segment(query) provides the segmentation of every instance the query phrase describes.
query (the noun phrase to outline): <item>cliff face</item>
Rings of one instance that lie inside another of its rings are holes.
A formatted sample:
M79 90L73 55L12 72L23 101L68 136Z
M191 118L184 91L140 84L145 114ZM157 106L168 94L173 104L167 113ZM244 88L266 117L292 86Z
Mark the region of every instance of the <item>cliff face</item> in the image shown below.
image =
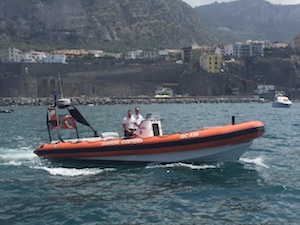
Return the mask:
M264 85L274 85L276 90L286 91L291 97L299 99L300 81L300 56L293 55L287 58L273 57L253 60L229 62L226 64L224 73L218 74L211 74L201 71L192 71L194 70L185 71L180 77L178 90L179 90L181 94L185 94L205 96L210 95L221 95L232 94L232 90L238 88L240 94L254 94L257 89L257 85L261 84Z
M13 42L19 41L28 42L49 43L67 46L79 44L95 46L105 46L111 44L123 46L181 47L192 43L207 44L217 41L212 32L202 24L198 16L191 7L179 0L88 0L21 0L1 0L0 5L0 41Z
M279 41L291 42L294 36L300 32L299 28L300 16L300 4L296 5L274 5L264 0L240 0L226 3L215 3L204 6L196 7L195 10L200 16L203 23L216 29L225 37L238 41L250 39L258 39L262 40Z
M22 1L16 0L5 0L0 2L0 16L2 21L1 26L1 39L7 40L20 39L26 40L32 38L36 40L43 40L41 39L52 40L56 34L59 41L63 37L72 36L73 33L80 35L84 34L88 23L88 19L79 1L68 0L58 1L57 0L51 1L43 0L39 1L31 0L26 0Z
M228 63L226 73L229 74L233 74L241 80L241 84L246 81L250 81L254 88L256 88L257 84L276 85L275 86L277 90L283 90L287 91L292 90L296 90L300 88L300 56L292 56L289 58L274 58L251 60L243 62L238 62Z

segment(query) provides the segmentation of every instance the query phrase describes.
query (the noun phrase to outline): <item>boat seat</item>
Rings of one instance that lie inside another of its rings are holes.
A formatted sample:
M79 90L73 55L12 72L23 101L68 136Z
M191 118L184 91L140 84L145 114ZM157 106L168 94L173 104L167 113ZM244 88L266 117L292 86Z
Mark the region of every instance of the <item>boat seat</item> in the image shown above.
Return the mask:
M108 139L115 139L119 138L119 134L116 132L104 132L99 135L102 137L102 138L107 140Z

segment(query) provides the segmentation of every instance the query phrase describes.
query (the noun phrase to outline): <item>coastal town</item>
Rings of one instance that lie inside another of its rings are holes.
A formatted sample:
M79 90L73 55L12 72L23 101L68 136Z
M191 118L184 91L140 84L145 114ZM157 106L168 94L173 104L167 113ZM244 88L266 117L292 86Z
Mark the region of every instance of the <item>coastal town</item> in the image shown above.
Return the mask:
M240 42L237 42L233 44L213 46L201 45L195 44L178 49L143 50L139 49L122 53L105 52L101 50L71 49L54 50L49 52L37 51L25 51L12 47L4 48L0 49L0 61L3 63L56 63L67 64L69 60L76 58L83 59L100 58L107 58L119 60L156 60L169 61L181 64L183 63L188 64L192 63L192 66L200 67L202 69L210 73L220 73L224 72L224 63L231 60L241 60L265 57L265 51L271 49L287 49L287 51L291 49L295 51L295 54L299 54L300 44L300 34L293 37L293 43L281 42L271 42L267 40L249 40L244 43Z
M80 71L79 65L85 64L85 69L81 72L86 74L88 70L94 70L94 76L86 75L86 79L97 79L97 73L107 70L107 64L112 68L125 68L129 65L130 66L153 65L157 66L168 65L172 67L174 65L181 66L183 72L177 71L179 77L186 73L185 71L190 70L203 71L209 76L226 74L228 71L228 64L242 65L247 61L254 61L260 59L268 59L274 54L280 57L286 53L292 55L296 55L295 59L299 61L298 57L300 50L300 34L293 37L293 43L262 41L255 41L249 40L244 43L238 42L229 45L209 46L203 46L195 44L179 49L141 50L140 49L121 53L113 53L100 50L68 49L56 50L48 52L38 51L25 51L12 47L4 48L0 49L0 57L2 65L17 65L21 66L21 70L20 74L4 69L9 67L2 66L0 70L0 77L4 80L8 80L16 76L26 76L25 79L31 76L49 77L40 81L36 81L35 91L31 91L32 94L18 94L17 95L8 94L1 97L5 97L0 101L2 105L35 105L46 104L54 86L45 86L49 91L39 95L39 83L52 82L54 81L44 81L47 79L53 79L54 73L48 74L46 73L52 71L51 65L61 65L58 71L65 70L67 74L70 74L70 69L61 69L70 67L70 65L76 63L76 71ZM218 97L212 93L205 96L194 96L186 92L178 93L178 83L170 81L166 78L164 82L161 82L155 85L155 90L142 93L142 90L137 94L130 94L125 96L105 94L90 93L90 89L97 89L94 87L88 89L89 91L83 90L78 94L69 92L69 97L77 97L73 101L82 104L116 104L120 103L125 104L132 102L151 103L175 102L184 103L204 102L261 101L260 96L268 96L269 93L274 93L277 87L271 83L258 83L254 88L254 92L243 93L240 87L231 87L230 92L225 92L230 98ZM38 72L34 72L34 65L41 65L45 72L41 68ZM69 86L73 84L69 80ZM243 97L247 95L247 100ZM138 73L134 76L139 77ZM149 74L147 76L155 77ZM287 90L293 90L292 87ZM106 75L110 77L114 75Z

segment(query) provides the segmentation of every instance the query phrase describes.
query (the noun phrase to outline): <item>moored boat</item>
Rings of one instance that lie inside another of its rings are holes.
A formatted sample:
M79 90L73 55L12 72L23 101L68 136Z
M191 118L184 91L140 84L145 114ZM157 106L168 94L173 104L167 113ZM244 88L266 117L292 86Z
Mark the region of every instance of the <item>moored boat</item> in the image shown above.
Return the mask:
M154 113L149 113L136 131L136 135L131 138L127 138L121 137L117 132L105 132L100 134L92 127L75 107L70 105L58 106L50 106L48 109L47 122L49 137L50 141L37 147L34 152L39 156L45 158L54 159L88 160L115 163L163 163L180 162L199 163L237 160L250 146L255 138L260 137L264 131L264 124L259 121L250 121L239 123L233 123L228 125L215 127L210 127L183 133L163 134L160 117ZM77 128L79 124L90 127L94 136L87 138L83 138L79 136ZM75 130L77 137L70 139L63 139L60 134L59 130L63 127ZM52 128L58 133L58 140L52 140ZM57 110L66 109L68 114L64 115L58 115Z
M14 111L12 109L4 110L0 108L0 113L12 113Z
M273 107L290 108L292 104L291 100L287 97L283 91L276 91L274 97L273 103L272 105Z

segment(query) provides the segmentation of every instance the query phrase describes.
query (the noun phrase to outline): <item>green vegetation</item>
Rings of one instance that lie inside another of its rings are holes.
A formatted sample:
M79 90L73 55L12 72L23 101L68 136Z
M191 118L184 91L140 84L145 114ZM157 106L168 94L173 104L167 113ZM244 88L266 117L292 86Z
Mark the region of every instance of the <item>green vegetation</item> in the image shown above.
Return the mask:
M300 9L300 5L273 5L267 1L263 0L241 0L225 3L217 3L204 6L196 7L195 10L199 15L203 23L218 30L218 37L223 40L228 40L232 42L237 41L245 41L250 39L255 40L269 40L272 42L276 41L283 42L291 42L293 38L297 33L297 29L299 26L300 14L298 13Z
M210 44L219 42L212 31L201 23L198 16L190 7L179 0L174 1L156 0L155 1L143 0L136 1L120 0L101 1L97 0L73 0L71 5L66 1L50 1L36 0L11 2L11 0L0 0L4 9L0 11L1 22L0 29L1 37L6 37L1 40L0 47L4 47L13 46L22 50L33 50L49 51L59 49L95 49L102 50L106 52L124 52L132 50L141 49L179 48L196 42L200 44ZM36 10L43 5L44 11ZM11 13L3 15L5 11Z
M170 61L177 62L175 61L181 60L181 53L179 52L180 53L176 53L170 54Z

